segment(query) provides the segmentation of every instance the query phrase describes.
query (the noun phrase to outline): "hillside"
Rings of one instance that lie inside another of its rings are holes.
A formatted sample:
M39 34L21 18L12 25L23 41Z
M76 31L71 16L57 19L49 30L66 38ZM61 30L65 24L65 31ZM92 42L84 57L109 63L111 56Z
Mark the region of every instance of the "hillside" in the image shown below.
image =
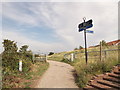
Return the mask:
M120 45L119 44L117 45L112 45L102 46L102 50L100 53L100 48L99 44L96 48L96 46L89 48L88 49L88 61L87 65L86 65L84 49L76 50L65 52L57 53L52 55L48 57L48 60L52 60L59 61L63 62L68 63L74 67L76 72L76 82L79 87L82 88L86 86L93 76L101 74L108 72L110 72L113 66L120 64L120 62L118 60L118 54Z

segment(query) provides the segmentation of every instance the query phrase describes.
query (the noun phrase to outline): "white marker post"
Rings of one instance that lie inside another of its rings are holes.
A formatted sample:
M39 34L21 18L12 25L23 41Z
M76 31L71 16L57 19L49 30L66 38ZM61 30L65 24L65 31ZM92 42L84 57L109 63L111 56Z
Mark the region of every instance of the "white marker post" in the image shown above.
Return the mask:
M19 60L19 71L23 72L22 71L22 60Z
M73 61L73 53L71 53L71 61Z

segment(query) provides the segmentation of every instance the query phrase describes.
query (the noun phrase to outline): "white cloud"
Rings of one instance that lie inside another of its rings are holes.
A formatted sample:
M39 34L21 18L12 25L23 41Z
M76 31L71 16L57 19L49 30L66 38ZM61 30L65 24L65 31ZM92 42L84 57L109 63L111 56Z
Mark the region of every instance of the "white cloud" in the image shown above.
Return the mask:
M19 11L18 10L19 7L13 7L14 4L6 3L4 3L4 8L3 15L16 21L20 23L20 24L27 25L39 26L42 25L47 26L53 28L54 32L56 32L56 34L55 36L60 38L62 41L63 42L55 43L49 43L51 44L41 42L34 40L30 40L29 37L26 37L20 34L15 32L11 32L7 30L7 32L4 32L4 38L9 38L18 42L19 43L23 44L27 44L31 46L31 48L35 50L39 50L39 49L46 52L49 51L53 50L56 51L60 51L72 49L80 45L84 46L84 41L83 32L78 33L78 29L77 27L79 23L83 22L82 18L85 17L88 19L86 20L93 19L94 28L90 28L96 33L92 34L94 35L88 34L88 45L93 45L98 44L100 40L105 39L103 40L109 41L115 39L117 39L118 35L118 12L117 7L118 9L117 3L109 2L105 3L91 2L82 3L84 2L77 3L73 3L67 2L69 3L65 3L59 2L61 3L28 3L28 6L24 6L22 7L26 8L32 12L32 14L24 13L21 11L23 10ZM19 38L16 36L20 36ZM48 48L43 48L46 47Z
M61 48L65 47L60 43L52 43L48 44L50 43L44 43L36 40L28 39L30 38L23 35L22 34L22 33L5 31L3 33L3 39L7 39L12 40L16 42L17 42L17 44L19 48L23 45L29 45L29 49L30 49L35 52L38 52L39 50L43 53L47 53L49 51L53 51L57 52L56 49L60 51L61 51ZM59 45L59 50L58 48Z
M32 25L37 25L37 23L34 17L28 14L29 13L24 13L18 10L17 9L17 5L15 8L14 3L3 3L3 10L2 15L5 17L9 18L18 22L18 23ZM16 2L16 4L17 4L17 3Z
M82 41L83 39L83 35L82 35L77 32L76 32L78 28L77 27L78 23L84 22L82 20L82 19L85 15L86 16L88 20L92 18L94 22L94 27L92 29L94 30L95 34L91 35L88 35L88 41L89 45L92 45L93 43L93 42L91 43L91 41L94 41L94 45L95 44L97 44L99 40L104 39L108 41L110 40L117 39L118 25L118 16L117 3L99 3L95 2L93 3L58 3L54 5L53 6L53 11L59 15L59 17L57 16L53 18L51 18L52 23L55 28L57 35L65 40L66 40L66 42L73 46L77 45L79 41L79 40ZM85 43L81 42L79 44L83 44ZM50 15L49 12L48 14ZM80 37L81 39L79 39Z

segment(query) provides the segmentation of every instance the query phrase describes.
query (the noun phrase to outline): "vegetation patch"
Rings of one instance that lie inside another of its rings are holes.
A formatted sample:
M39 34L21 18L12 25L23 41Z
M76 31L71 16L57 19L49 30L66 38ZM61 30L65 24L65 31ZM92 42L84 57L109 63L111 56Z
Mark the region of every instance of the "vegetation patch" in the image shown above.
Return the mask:
M36 62L36 63L31 65L31 70L28 72L27 73L21 72L15 74L5 75L3 77L3 86L1 87L6 88L31 88L31 86L34 82L34 80L38 79L38 76L39 78L42 74L43 76L43 74L47 69L49 65L49 63L43 62Z
M113 66L118 65L116 64L120 64L120 61L118 59L119 50L115 50L111 51L108 50L115 49L120 49L120 45L116 46L108 46L103 40L102 45L102 58L100 61L100 46L92 48L88 48L88 64L86 65L84 54L84 49L76 49L73 51L66 52L62 53L64 52L58 54L54 54L50 57L52 61L53 60L59 61L67 63L71 65L75 68L76 74L76 82L79 87L82 88L88 84L88 81L92 79L91 78L95 75L104 74L102 73L110 72ZM71 61L71 53L75 53L76 55L73 61ZM64 58L64 55L67 55L67 58ZM103 51L106 50L106 52Z
M16 42L6 39L3 42L4 51L3 51L1 55L2 55L2 88L29 88L33 81L31 81L37 78L35 77L38 77L42 75L48 67L49 64L46 62L35 62L34 64L33 59L33 54L31 50L26 50L28 49L28 45L23 45L18 51L18 48ZM19 60L22 60L22 71L19 71Z
M102 74L108 72L110 72L113 66L114 66L120 63L118 61L118 56L117 55L119 54L115 53L113 54L115 55L109 55L109 57L105 60L99 61L101 60L97 60L93 62L94 61L89 61L87 65L86 66L85 60L80 61L76 63L74 63L75 71L76 69L77 77L76 82L78 86L82 88L82 87L86 86L86 85L91 78L95 75Z

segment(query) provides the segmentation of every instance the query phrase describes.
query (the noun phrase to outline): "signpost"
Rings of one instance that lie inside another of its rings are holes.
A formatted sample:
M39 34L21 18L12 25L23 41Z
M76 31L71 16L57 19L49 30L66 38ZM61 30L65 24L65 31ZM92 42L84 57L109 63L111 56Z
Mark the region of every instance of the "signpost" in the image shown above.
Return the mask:
M86 18L84 16L83 20L84 22L78 25L79 31L80 32L84 30L84 34L85 44L85 51L86 63L87 64L88 59L87 55L88 57L87 52L87 46L86 37L86 33L93 33L93 31L85 30L92 27L93 26L92 21L92 19L91 19L86 22L85 23Z

